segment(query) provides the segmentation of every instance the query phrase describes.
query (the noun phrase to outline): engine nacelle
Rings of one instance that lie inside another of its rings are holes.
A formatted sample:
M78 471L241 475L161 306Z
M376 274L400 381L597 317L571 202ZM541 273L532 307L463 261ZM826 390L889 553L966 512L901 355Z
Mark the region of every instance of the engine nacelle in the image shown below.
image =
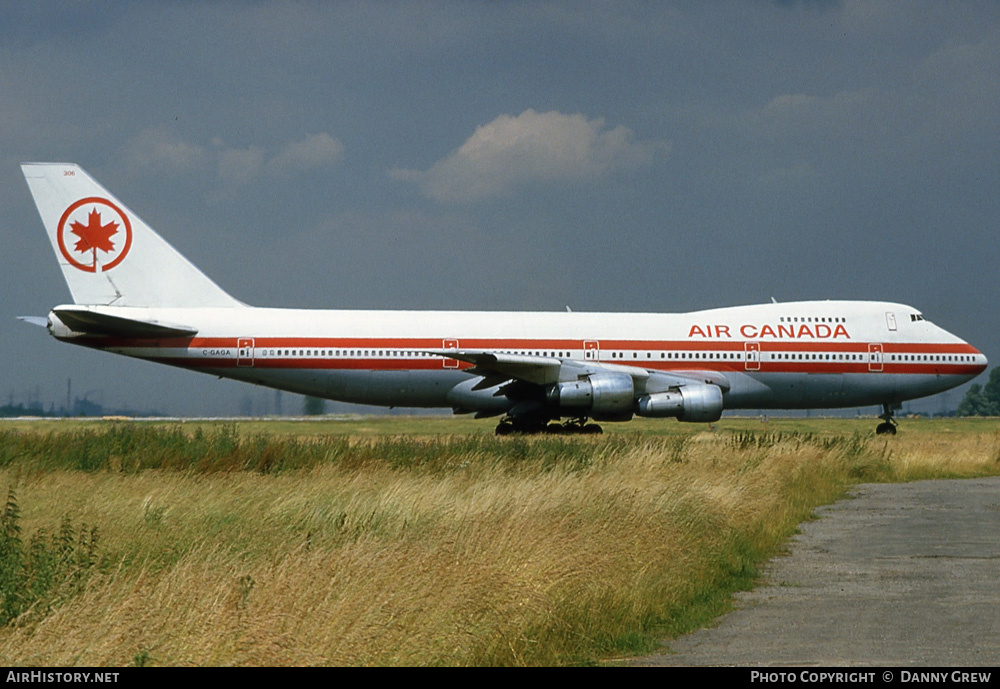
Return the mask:
M720 419L723 409L723 394L721 389L714 385L691 385L681 387L676 390L645 395L636 402L636 413L641 417L677 417L679 421L692 422L712 422Z
M595 417L619 417L625 415L631 416L635 393L631 375L598 373L581 380L556 383L546 393L548 404L564 410L584 412Z

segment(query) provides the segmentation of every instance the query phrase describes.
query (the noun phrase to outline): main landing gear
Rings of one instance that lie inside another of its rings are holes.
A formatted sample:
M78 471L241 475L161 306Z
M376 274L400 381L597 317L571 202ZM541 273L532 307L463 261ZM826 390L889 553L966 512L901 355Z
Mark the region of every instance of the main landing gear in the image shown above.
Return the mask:
M524 435L533 434L557 434L562 435L577 434L594 435L603 433L602 427L596 424L586 424L586 417L570 420L563 423L554 422L550 423L546 419L507 417L499 422L495 430L496 435L500 436L514 434Z
M897 431L897 424L890 404L883 404L883 413L878 418L883 419L883 423L879 424L876 428L876 435L895 435Z

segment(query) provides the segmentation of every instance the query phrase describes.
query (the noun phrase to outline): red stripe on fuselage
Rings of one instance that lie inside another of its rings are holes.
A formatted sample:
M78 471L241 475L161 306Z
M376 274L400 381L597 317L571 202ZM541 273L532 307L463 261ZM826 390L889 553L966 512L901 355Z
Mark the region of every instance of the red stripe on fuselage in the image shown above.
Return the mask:
M882 342L882 371L869 371L869 342L736 341L640 340L601 340L598 361L665 371L705 370L742 372L746 370L746 358L720 359L704 355L743 353L748 342L757 346L760 373L878 373L976 375L986 367L978 363L949 361L892 361L892 357L979 355L979 351L967 343L916 343ZM417 350L441 350L442 338L364 338L264 337L254 339L253 367L268 369L375 370L441 370L443 358L435 356L417 356ZM72 342L100 349L158 349L158 355L131 354L170 365L196 369L236 368L237 338L206 337L153 339L77 337ZM583 340L485 339L460 339L461 349L505 351L517 353L580 359L585 345ZM816 356L856 355L858 359L849 361L821 360L772 359L773 354ZM212 349L232 351L232 356L209 356ZM339 353L304 356L302 350ZM371 356L376 352L394 352L398 354ZM460 362L460 369L470 368L470 364ZM661 358L659 354L670 352L670 358Z
M744 351L746 343L758 344L761 352L868 352L868 342L796 342L754 340L731 342L715 342L627 340L601 340L599 350L658 351ZM441 349L443 338L401 338L251 338L254 342L254 349L272 348L345 349ZM172 338L158 339L81 337L73 338L72 342L100 348L133 347L186 348L236 348L237 338ZM475 350L506 350L533 351L584 350L583 342L571 340L501 340L459 339L460 348ZM980 354L980 352L969 344L875 342L882 345L886 353Z

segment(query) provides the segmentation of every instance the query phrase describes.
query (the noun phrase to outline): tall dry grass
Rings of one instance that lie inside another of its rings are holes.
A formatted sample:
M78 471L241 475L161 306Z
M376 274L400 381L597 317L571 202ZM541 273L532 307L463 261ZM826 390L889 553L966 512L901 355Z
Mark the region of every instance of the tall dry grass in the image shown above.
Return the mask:
M725 610L732 591L752 585L760 563L774 553L815 506L837 499L852 482L988 474L1000 471L1000 441L995 433L901 435L892 439L798 433L696 433L668 437L520 438L465 437L291 439L241 436L230 429L195 437L168 429L136 433L121 428L78 434L0 436L0 484L16 488L24 534L55 524L64 515L99 528L101 564L78 594L57 603L46 616L25 617L0 630L0 661L14 665L468 665L585 663L649 649L660 637L685 632Z

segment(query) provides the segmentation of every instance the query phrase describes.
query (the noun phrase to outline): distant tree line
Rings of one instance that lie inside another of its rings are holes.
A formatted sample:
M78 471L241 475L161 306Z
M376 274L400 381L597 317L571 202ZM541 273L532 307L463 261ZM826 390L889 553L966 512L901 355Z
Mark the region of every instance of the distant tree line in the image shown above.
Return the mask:
M45 417L54 417L60 415L53 410L45 411L40 404L35 404L28 406L19 403L18 405L10 404L0 406L0 418L8 418L28 416Z
M162 412L156 410L106 409L101 405L78 397L69 411L63 406L57 408L51 403L48 410L44 409L40 403L0 405L0 418L35 417L60 418L83 417L118 416L143 417L163 416Z
M957 411L957 416L1000 416L1000 367L994 367L991 371L987 382L984 387L977 384L970 385L965 397L959 405Z

